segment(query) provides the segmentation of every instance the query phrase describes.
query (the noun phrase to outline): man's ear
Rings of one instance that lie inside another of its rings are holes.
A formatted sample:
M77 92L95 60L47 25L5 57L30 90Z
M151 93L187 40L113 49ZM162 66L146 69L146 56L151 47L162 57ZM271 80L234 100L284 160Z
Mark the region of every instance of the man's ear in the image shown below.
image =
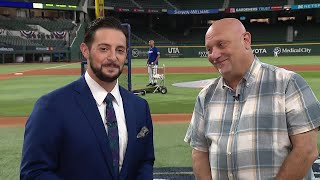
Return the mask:
M81 43L80 48L81 51L83 56L87 59L89 58L89 48L85 43Z
M250 49L251 47L251 34L249 32L245 32L243 36L243 38L244 44L246 49Z

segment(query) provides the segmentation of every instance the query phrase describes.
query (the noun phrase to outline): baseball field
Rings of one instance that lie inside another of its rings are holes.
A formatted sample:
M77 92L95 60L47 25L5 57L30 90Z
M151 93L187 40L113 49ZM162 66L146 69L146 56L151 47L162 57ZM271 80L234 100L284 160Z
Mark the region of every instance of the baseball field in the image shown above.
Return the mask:
M172 86L175 83L193 81L214 78L220 76L205 58L193 58L163 59L160 59L160 65L165 64L165 84L168 90L168 94L154 93L148 94L141 97L146 99L150 106L154 123L154 137L156 158L155 165L155 177L163 177L160 175L168 175L173 174L181 177L191 175L191 149L187 144L183 142L184 136L190 120L196 96L201 89L191 88L184 88ZM39 97L57 88L73 81L79 78L81 73L80 68L80 63L43 63L39 64L0 64L0 179L19 179L19 169L21 157L21 152L25 122L32 109L35 102ZM313 90L318 99L320 98L320 56L293 56L291 57L266 57L260 58L261 61L283 67L289 70L296 71L304 77ZM147 70L145 66L147 60L135 59L132 62L132 83L133 89L144 87L148 82ZM320 141L317 148L320 149ZM169 170L175 168L180 170Z

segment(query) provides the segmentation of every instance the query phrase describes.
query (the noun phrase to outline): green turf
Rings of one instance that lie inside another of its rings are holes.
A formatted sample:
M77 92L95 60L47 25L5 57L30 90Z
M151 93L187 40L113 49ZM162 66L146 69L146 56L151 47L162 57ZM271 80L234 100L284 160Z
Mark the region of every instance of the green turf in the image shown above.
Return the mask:
M141 97L145 98L148 102L152 113L191 113L193 109L195 100L197 95L201 89L199 88L185 88L172 86L172 84L180 82L185 82L199 80L208 79L213 78L217 76L217 74L166 74L165 85L168 90L167 94L155 93L149 93ZM134 75L132 81L137 83L132 84L134 89L139 89L144 88L148 81L146 75Z
M27 76L23 77L4 80L0 80L0 116L25 116L29 115L32 109L34 103L40 96L45 94L78 78L78 76Z
M167 67L178 67L185 66L183 67L190 66L209 66L211 65L207 59L208 58L160 58L159 61L159 66L162 66L163 64ZM146 67L146 59L132 59L132 67Z
M320 99L320 72L299 72L299 74L303 76L309 85L312 89L312 90L318 99L319 101Z
M68 83L78 78L78 76L27 76L25 77L9 79L0 81L0 116L28 116L32 108L34 103L40 96ZM193 109L195 100L197 95L201 89L191 88L184 88L172 86L173 82L174 83L214 78L218 74L167 74L165 81L168 93L164 95L160 93L152 93L145 96L140 96L147 100L150 106L152 113L191 113ZM307 81L312 88L318 99L320 99L320 72L299 72ZM147 80L147 75L133 75L132 79L133 83L133 89L139 89L145 87Z
M316 64L320 65L320 57L318 56L289 56L281 57L281 56L277 58L273 57L259 57L259 59L263 62L264 62L275 65L312 65ZM191 67L198 66L211 66L207 58L180 58L176 59L170 58L160 58L159 62L159 66L162 66L162 64L166 64L164 65L168 67L181 66L193 66ZM146 65L146 60L137 59L133 59L132 61L133 67L142 67Z
M0 179L3 180L8 180L19 179L19 172L21 157L22 146L23 140L23 128L0 128Z
M24 77L9 79L0 81L0 116L28 116L35 102L40 96L45 94L78 78L78 76L24 76ZM195 98L200 89L173 87L171 83L198 80L212 78L213 74L168 74L166 80L166 85L168 89L168 93L165 95L159 93L155 94L148 94L142 98L147 98L150 105L152 113L190 113L193 109ZM133 87L144 87L147 81L147 75L134 75L133 79L136 83ZM178 108L171 108L176 107Z
M80 68L80 64L78 63L42 63L44 64L35 63L27 64L29 63L25 64L0 64L0 74L5 74L17 72L21 72L38 69L51 68Z
M155 153L156 159L155 163L155 167L191 167L191 147L186 143L184 141L185 134L189 124L187 123L181 123L176 124L154 124L154 135Z
M54 63L32 64L17 64L9 65L11 64L0 65L0 74L5 74L10 73L30 70L35 69L52 68L53 67L61 69L66 68L80 68L80 62L74 63ZM281 56L277 58L273 57L258 57L263 62L275 65L313 65L315 64L320 65L320 56ZM167 67L189 66L193 67L198 66L211 66L207 58L160 58L159 62L159 66L165 65ZM146 59L132 59L132 67L146 67Z
M279 56L281 57L259 57L259 59L263 62L275 65L320 65L320 56L281 56L283 57Z

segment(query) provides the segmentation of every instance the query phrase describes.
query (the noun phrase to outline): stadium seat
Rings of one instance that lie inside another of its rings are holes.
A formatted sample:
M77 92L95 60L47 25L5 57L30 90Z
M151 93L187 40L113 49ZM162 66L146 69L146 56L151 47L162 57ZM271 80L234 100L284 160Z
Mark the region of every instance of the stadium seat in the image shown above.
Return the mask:
M295 32L296 30L296 35L294 35L294 41L297 42L319 42L320 40L320 26L318 23L317 25L311 24L305 24L303 25L294 25L293 28Z

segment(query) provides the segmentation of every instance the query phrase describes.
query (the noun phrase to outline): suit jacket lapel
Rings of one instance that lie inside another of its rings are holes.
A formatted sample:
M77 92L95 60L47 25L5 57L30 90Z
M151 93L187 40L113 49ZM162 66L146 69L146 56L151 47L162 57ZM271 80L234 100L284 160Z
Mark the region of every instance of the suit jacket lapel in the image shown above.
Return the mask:
M84 78L84 76L83 76L76 82L74 90L79 93L76 93L76 100L79 105L80 108L84 114L96 136L98 142L104 158L105 158L106 163L108 164L109 170L113 176L115 178L115 174L114 169L112 163L112 157L107 135L98 109L94 98Z
M122 177L126 177L128 172L130 158L131 158L135 155L131 153L134 153L133 148L136 136L136 124L134 108L132 103L130 103L130 95L126 90L121 87L120 88L120 93L122 98L125 117L128 135L128 142L121 171L120 173Z

